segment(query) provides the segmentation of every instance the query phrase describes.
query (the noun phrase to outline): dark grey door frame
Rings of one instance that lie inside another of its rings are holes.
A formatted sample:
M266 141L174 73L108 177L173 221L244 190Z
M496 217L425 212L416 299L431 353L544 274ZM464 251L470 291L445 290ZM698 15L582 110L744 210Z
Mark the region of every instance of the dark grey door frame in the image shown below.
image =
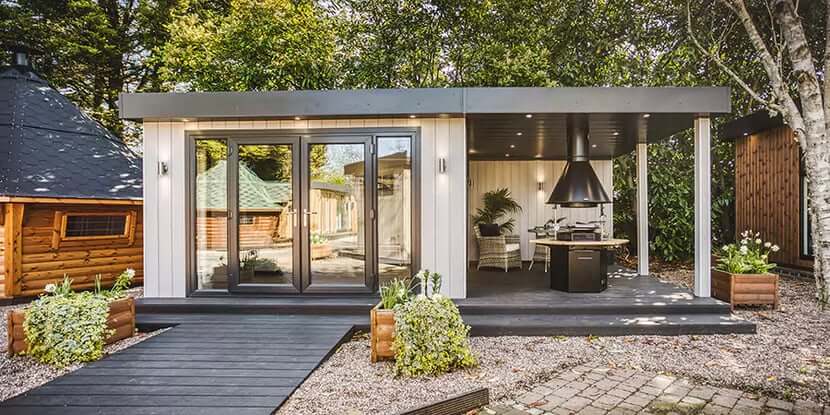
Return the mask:
M303 129L211 130L192 130L184 132L187 140L188 192L188 257L186 261L189 276L187 280L187 296L199 292L221 294L295 294L301 292L295 289L265 284L242 284L240 288L232 290L210 289L199 290L198 286L195 259L195 162L195 142L199 139L216 139L225 141L230 152L231 142L253 144L274 144L283 140L297 140L298 147L303 147L302 139L315 139L323 137L370 137L367 160L367 174L372 178L367 180L367 191L371 191L371 198L366 199L373 212L377 214L376 186L377 178L377 137L409 137L412 148L412 247L411 267L414 273L420 268L421 222L421 201L420 170L421 162L420 127L379 127L377 128L325 128ZM347 287L330 285L325 289L306 291L304 293L348 293L375 292L378 287L378 261L375 244L377 237L377 219L372 217L370 229L372 256L367 253L367 290L359 287L355 290ZM230 217L227 222L229 272L235 273L234 277L228 275L230 287L231 280L238 277L238 261L232 271L230 262L233 255L238 258L238 250L232 255L231 239L237 248L239 240L235 236L238 231L238 212L233 212L233 221ZM236 200L236 184L231 188L231 182L236 183L236 177L230 176L238 174L238 167L228 167L228 192L229 214L232 205L237 211L236 203L231 203L231 194ZM238 162L238 150L228 156L228 163L236 166ZM302 157L302 151L295 151L291 157ZM292 191L300 190L302 184L294 185ZM298 211L296 223L300 225L301 217ZM302 179L295 173L291 181ZM295 268L295 279L300 276ZM301 287L301 281L294 286ZM295 267L300 263L295 261Z
M301 292L306 293L369 293L373 291L377 277L377 271L375 263L375 230L377 225L375 200L376 188L374 153L374 137L370 135L350 135L328 134L329 135L304 136L301 141L302 151L301 164L302 188L302 200L301 204L305 217L301 221L310 225L302 227L302 262L303 266ZM311 250L310 231L311 214L306 215L306 209L310 209L310 192L311 188L310 165L310 147L314 144L363 144L364 164L364 201L363 208L364 230L364 285L333 284L315 285L311 273Z
M234 292L267 293L276 293L295 294L300 292L301 258L300 245L295 241L299 234L298 219L297 214L293 215L292 232L293 237L292 246L292 285L284 285L257 283L240 283L241 271L239 236L239 221L241 216L239 206L239 145L291 145L292 169L291 182L292 200L296 206L301 194L300 181L300 137L296 136L259 138L255 137L241 137L229 136L228 141L228 170L227 174L229 219L228 234L228 290Z

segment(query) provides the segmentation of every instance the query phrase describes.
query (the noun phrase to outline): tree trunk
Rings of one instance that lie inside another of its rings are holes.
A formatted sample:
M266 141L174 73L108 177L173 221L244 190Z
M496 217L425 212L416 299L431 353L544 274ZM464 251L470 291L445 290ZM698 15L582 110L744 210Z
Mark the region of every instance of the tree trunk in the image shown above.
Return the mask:
M810 215L812 223L812 233L814 252L814 272L817 290L817 299L822 307L826 307L830 301L830 182L830 165L827 161L830 156L830 150L826 142L826 131L822 131L821 135L814 137L808 135L807 140L810 151L804 152L805 171L808 181L808 190L810 205ZM813 143L824 143L823 147Z

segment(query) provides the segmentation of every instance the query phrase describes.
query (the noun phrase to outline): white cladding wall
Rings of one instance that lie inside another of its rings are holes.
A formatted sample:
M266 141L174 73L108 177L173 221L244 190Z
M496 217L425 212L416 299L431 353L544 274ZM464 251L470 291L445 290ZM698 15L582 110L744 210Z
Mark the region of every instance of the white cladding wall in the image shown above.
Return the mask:
M440 272L444 277L443 293L457 299L466 296L466 249L465 236L466 212L466 144L465 121L461 118L437 118L429 119L289 120L158 122L144 122L144 284L146 297L186 297L187 226L186 193L188 186L186 172L186 131L221 129L364 128L387 127L420 127L421 185L421 267ZM438 172L437 161L440 157L446 159L447 171L443 174ZM159 161L168 163L168 175L158 176Z
M471 161L469 175L470 179L469 202L471 215L482 205L481 198L485 192L501 188L509 188L512 196L522 207L522 211L514 215L515 223L514 234L520 234L522 259L528 261L533 257L533 247L528 241L534 237L527 230L538 225L542 225L553 216L552 206L544 204L559 179L567 161L533 160L530 161ZM609 197L613 195L613 162L609 160L593 160L591 164ZM599 219L599 208L559 208L558 217L567 217L569 221L587 221ZM468 250L471 261L478 260L477 247L474 235L471 229L468 240ZM611 235L613 231L613 204L605 205L605 212L607 219L606 231ZM542 191L538 190L538 182L542 182Z

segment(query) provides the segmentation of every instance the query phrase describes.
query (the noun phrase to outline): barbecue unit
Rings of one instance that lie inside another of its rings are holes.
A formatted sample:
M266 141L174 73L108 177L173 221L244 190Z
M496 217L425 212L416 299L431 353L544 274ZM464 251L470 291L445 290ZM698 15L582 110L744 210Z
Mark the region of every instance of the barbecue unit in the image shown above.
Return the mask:
M570 292L601 292L607 288L607 269L613 260L612 248L629 242L621 239L606 239L602 231L603 220L586 223L560 224L563 219L558 219L553 222L553 232L548 232L548 239L534 240L533 243L550 246L551 252L551 262L550 273L552 289ZM573 208L594 208L611 202L589 162L589 122L587 114L571 114L567 116L568 161L562 176L555 186L547 202L552 205Z

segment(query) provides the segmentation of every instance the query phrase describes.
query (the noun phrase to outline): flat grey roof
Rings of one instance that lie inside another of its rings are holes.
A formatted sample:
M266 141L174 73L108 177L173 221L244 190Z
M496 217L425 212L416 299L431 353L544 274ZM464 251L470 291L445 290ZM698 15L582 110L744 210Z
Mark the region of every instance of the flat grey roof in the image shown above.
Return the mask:
M121 118L134 120L151 119L186 119L269 118L382 117L440 115L546 113L629 113L722 114L731 112L729 87L595 87L573 88L507 87L438 88L244 92L144 93L121 93L119 107Z

